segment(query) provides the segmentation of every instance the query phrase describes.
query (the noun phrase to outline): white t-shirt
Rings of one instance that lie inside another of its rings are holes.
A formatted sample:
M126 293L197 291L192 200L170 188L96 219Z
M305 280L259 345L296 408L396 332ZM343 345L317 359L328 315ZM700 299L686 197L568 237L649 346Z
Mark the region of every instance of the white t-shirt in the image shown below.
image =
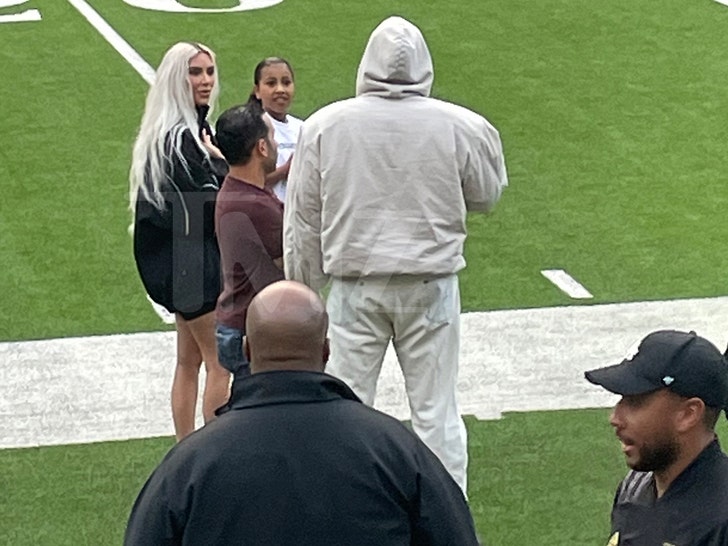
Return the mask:
M278 147L277 167L279 167L287 162L294 153L296 145L303 122L303 120L287 114L285 123L271 117L275 132L274 137ZM272 190L281 201L285 203L287 180L281 180L272 187Z

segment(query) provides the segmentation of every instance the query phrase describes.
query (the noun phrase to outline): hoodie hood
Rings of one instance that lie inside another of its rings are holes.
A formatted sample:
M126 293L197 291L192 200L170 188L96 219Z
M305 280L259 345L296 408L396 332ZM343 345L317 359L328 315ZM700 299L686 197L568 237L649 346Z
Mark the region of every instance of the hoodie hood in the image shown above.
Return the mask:
M358 69L356 85L356 96L364 94L393 98L403 98L409 96L430 96L433 79L433 70L432 61L427 45L421 32L416 26L401 17L394 16L383 20L371 34Z

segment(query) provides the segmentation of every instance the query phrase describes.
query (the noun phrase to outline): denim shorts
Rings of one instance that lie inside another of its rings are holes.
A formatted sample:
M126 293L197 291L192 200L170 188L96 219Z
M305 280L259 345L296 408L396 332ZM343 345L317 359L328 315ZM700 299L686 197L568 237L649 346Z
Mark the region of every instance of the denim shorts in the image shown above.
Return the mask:
M224 368L236 375L240 375L241 371L243 375L247 375L249 368L249 363L244 354L243 349L243 343L244 331L217 323L216 330L217 352L220 365Z

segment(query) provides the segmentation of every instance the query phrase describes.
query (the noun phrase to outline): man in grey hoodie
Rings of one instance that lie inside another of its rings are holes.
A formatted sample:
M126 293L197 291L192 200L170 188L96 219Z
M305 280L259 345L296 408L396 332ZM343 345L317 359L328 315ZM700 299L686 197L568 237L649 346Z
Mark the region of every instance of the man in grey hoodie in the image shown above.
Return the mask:
M331 359L329 371L349 384L365 403L373 405L378 377L387 346L392 340L403 373L415 432L437 454L460 487L466 492L467 437L456 399L460 331L460 302L457 272L465 267L463 255L467 211L488 212L496 203L508 181L499 133L485 118L465 108L429 97L434 74L429 50L419 29L401 17L388 17L372 32L357 73L356 97L325 106L305 121L290 172L284 219L284 259L286 276L319 290L331 281L327 305L330 316Z

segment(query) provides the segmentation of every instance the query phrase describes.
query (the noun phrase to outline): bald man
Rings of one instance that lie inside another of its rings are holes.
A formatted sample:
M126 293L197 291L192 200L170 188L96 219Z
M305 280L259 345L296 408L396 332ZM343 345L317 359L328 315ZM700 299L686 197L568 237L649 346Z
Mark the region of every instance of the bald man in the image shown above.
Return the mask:
M252 375L239 381L228 411L174 447L150 477L133 506L125 538L125 545L216 545L229 544L319 546L477 545L473 522L462 492L435 455L412 432L396 420L364 405L345 383L323 372L329 354L326 334L328 319L322 300L306 286L290 281L281 281L265 287L252 301L247 313L245 349Z
M292 370L323 372L329 355L329 349L327 336L328 318L324 305L321 300L313 291L298 282L277 282L260 298L255 299L250 307L246 324L248 334L244 342L244 350L251 363L251 373Z

